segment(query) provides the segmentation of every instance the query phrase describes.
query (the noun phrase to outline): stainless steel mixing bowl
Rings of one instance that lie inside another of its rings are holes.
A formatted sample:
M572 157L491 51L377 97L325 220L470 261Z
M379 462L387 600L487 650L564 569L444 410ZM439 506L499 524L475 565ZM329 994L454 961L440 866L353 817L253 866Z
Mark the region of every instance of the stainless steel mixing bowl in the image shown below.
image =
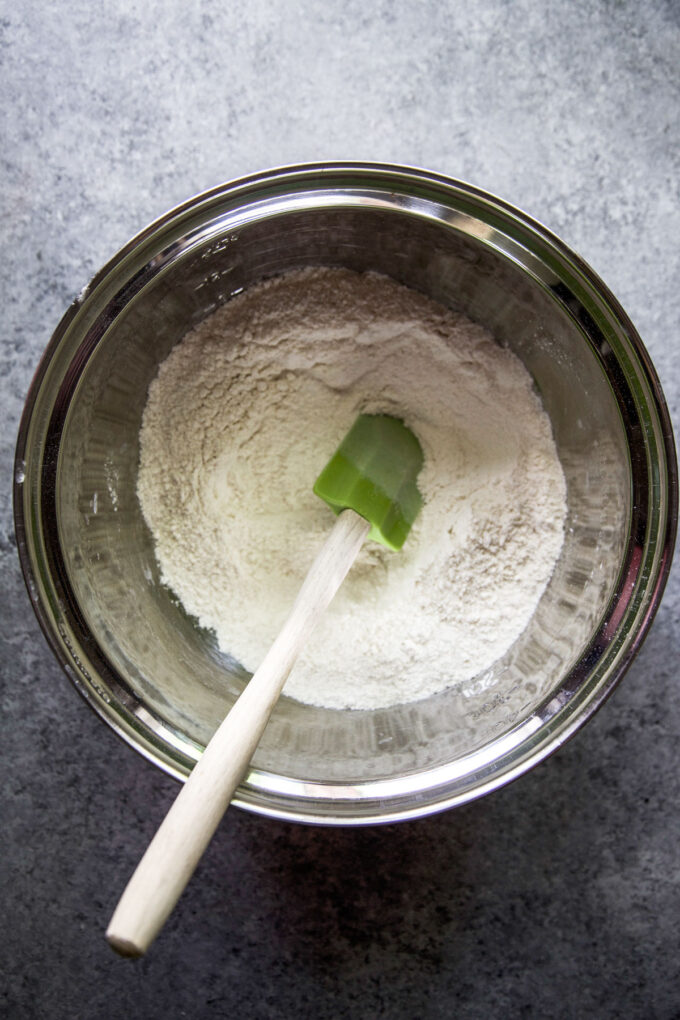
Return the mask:
M37 370L21 423L16 459L15 516L19 552L31 600L48 640L74 684L107 723L142 754L181 779L248 678L240 665L219 651L212 634L199 629L160 581L153 546L135 495L139 428L149 383L173 345L198 321L255 281L292 268L318 264L379 271L469 315L515 351L532 374L550 417L568 485L568 520L562 557L529 626L504 657L473 682L416 703L368 713L307 707L283 697L235 802L263 814L323 823L363 823L414 817L469 800L504 784L546 757L586 721L620 679L651 623L667 577L677 522L677 467L668 412L651 362L630 320L591 269L544 227L490 194L433 174L391 166L346 164L293 167L255 175L196 197L141 232L101 271L62 319Z

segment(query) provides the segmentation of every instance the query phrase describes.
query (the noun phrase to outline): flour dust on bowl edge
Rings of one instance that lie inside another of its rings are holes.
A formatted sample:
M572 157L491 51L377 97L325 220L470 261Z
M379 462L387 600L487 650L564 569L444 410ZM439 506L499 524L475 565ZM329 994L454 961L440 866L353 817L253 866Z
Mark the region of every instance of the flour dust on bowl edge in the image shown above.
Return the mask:
M649 356L628 317L595 273L549 231L510 205L469 185L421 171L391 165L312 164L264 172L202 194L169 213L134 238L93 280L60 322L33 379L20 427L15 468L15 521L19 552L30 598L48 640L73 683L105 721L132 746L171 774L183 778L247 681L247 673L219 650L212 634L197 627L162 583L136 494L140 424L149 384L170 350L191 328L231 297L268 276L313 265L377 271L469 316L517 354L534 379L551 422L567 484L568 511L562 556L528 626L507 653L474 682L410 704L361 712L314 708L285 697L280 701L234 802L262 814L316 823L359 824L415 817L470 800L504 784L546 757L582 725L617 683L643 640L660 600L670 565L677 523L677 465L668 411Z

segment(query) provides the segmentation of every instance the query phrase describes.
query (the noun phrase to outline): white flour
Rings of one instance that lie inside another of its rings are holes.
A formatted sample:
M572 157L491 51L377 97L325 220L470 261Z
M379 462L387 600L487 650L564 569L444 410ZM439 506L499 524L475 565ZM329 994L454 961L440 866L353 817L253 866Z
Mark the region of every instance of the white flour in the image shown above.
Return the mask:
M523 364L480 327L385 277L318 268L291 273L245 291L200 324L169 355L151 386L142 426L138 492L143 512L154 537L163 579L204 627L215 629L221 647L254 671L285 619L307 569L335 518L311 490L314 480L359 412L388 412L403 418L422 443L426 461L418 482L425 505L402 551L398 553L367 543L287 683L286 693L300 700L330 707L371 708L415 700L475 676L502 655L525 628L553 570L563 539L565 483L546 416Z

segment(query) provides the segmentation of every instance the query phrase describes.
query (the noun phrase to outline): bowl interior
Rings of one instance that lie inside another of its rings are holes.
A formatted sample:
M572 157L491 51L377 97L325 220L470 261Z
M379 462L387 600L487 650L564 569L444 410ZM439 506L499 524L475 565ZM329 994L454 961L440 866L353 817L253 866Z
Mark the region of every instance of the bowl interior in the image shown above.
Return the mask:
M210 232L157 254L156 263L110 302L80 346L81 357L63 397L56 468L54 541L72 618L80 622L79 638L103 683L134 708L138 723L154 726L181 768L194 759L248 678L239 664L220 652L211 633L201 630L160 582L151 539L136 497L139 427L149 384L169 350L192 326L233 295L261 279L299 266L320 265L379 271L458 310L487 327L522 359L535 381L552 424L568 487L568 518L562 556L529 626L501 661L464 686L412 704L370 712L332 711L281 699L253 761L260 773L311 783L357 784L406 776L461 762L529 718L593 657L593 638L617 588L631 527L631 461L615 374L606 370L606 351L594 323L581 313L558 275L528 251L520 259L510 243L503 251L492 228L461 215L459 225L439 221L425 210L359 202L333 208L310 206L213 221Z

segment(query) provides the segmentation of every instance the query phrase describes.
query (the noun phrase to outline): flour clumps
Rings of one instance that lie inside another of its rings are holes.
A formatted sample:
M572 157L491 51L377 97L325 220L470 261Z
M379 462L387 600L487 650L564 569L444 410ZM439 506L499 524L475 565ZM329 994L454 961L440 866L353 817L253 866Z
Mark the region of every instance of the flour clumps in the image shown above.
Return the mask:
M547 415L520 360L478 325L385 276L317 268L291 272L248 289L200 323L173 349L151 384L140 436L139 501L153 537L163 580L202 626L215 630L220 647L254 672L281 627L308 568L334 521L330 509L312 493L313 482L359 413L388 413L402 418L420 440L426 460L418 482L425 504L401 553L367 543L286 684L285 693L301 701L334 708L370 709L416 700L473 678L502 656L525 628L551 575L563 541L566 490Z

